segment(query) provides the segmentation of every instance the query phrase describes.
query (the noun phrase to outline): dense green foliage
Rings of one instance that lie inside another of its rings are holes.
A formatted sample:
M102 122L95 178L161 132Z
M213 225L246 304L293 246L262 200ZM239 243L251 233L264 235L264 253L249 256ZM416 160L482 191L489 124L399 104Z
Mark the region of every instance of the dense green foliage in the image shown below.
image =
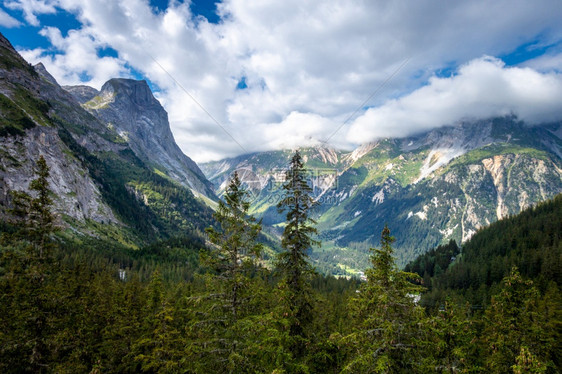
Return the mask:
M423 309L416 304L416 298L420 295L422 288L414 283L420 279L417 274L403 272L398 270L395 264L391 245L394 240L390 235L390 231L386 225L381 234L381 247L373 249L371 258L372 268L368 269L366 273L367 280L360 289L357 297L351 300L351 306L356 323L352 334L343 339L352 350L351 359L344 368L344 372L354 373L359 372L392 372L407 371L412 372L419 366L422 352L416 349L417 343L423 339L423 329L421 325L424 316Z
M244 191L234 179L216 216L217 226L209 229L210 249L195 235L156 243L136 251L125 248L110 248L92 238L80 242L55 234L48 196L48 166L40 158L29 194L20 196L12 210L13 222L0 225L0 371L4 373L104 373L211 373L448 373L452 372L529 373L558 373L561 367L562 298L556 282L546 274L510 269L496 286L486 310L470 308L459 291L436 309L424 309L416 300L422 291L421 276L397 269L389 227L384 227L379 248L371 249L371 266L363 283L313 274L307 262L303 288L289 288L286 263L273 272L257 265L259 245L255 241L260 226L249 215ZM453 241L410 264L411 270L424 271L433 292L439 285L438 280L461 262L472 267L472 258L464 251L459 256ZM549 238L529 243L559 248L559 238L550 229L545 219L558 219L559 199L507 220L525 233L515 238L521 241L541 227ZM287 303L287 295L310 303L306 320L293 317ZM494 228L505 246L510 243L509 224ZM506 247L505 257L526 261L512 253L516 248ZM297 336L290 326L297 320L303 325ZM308 249L312 242L304 240L301 248ZM199 250L204 260L204 268L198 263ZM296 244L287 237L286 249Z
M220 201L214 216L218 227L209 227L206 231L212 245L208 251L203 253L203 263L209 270L205 278L206 291L193 297L193 309L198 311L195 315L188 330L193 337L194 352L197 356L199 362L216 372L225 372L232 371L232 366L235 362L238 371L243 367L250 369L250 346L247 341L239 339L239 334L245 334L244 330L254 322L256 310L255 306L259 301L259 290L256 290L256 280L253 276L258 270L256 261L260 257L262 246L256 242L262 226L253 217L248 215L249 204L247 200L248 193L242 186L236 172L229 183L224 196L224 201ZM206 331L206 335L200 340L201 331Z
M80 160L93 178L99 185L102 193L107 202L124 222L134 229L136 235L145 241L149 241L155 237L164 239L179 235L187 230L197 229L201 231L211 222L211 214L210 210L197 201L191 192L150 170L127 148L118 153L108 153L96 155L90 153L76 142L65 126L65 122L60 122L59 136L71 150Z
M405 266L404 271L416 273L422 277L426 286L431 287L431 283L430 281L431 277L438 276L442 274L456 258L456 256L460 254L460 249L454 240L451 240L448 244L439 246L417 257L416 259Z
M518 215L504 219L482 229L463 245L462 250L459 254L455 243L440 247L427 253L408 265L406 269L420 274L426 281L426 286L431 289L424 297L423 303L434 306L444 299L446 295L461 295L475 305L487 305L503 278L509 275L514 266L518 268L522 276L532 279L543 292L552 281L559 287L562 285L562 194L552 200L528 209ZM432 277L430 282L427 277Z
M286 224L282 237L282 246L284 250L278 256L277 264L282 274L282 280L280 286L282 302L289 327L289 336L292 340L290 347L293 354L298 357L302 356L306 345L309 327L312 321L312 314L313 302L309 283L312 272L312 268L308 260L308 253L314 245L320 245L318 241L312 239L312 235L317 233L315 222L310 216L310 212L315 205L312 195L312 188L308 185L307 174L301 154L297 151L291 160L282 189L285 194L277 206L280 213L286 212Z

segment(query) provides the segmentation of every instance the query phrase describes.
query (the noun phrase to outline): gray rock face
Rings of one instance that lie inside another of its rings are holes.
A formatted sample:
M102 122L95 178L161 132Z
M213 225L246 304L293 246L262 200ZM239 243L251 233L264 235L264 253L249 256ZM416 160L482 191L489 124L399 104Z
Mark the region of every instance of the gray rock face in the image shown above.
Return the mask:
M0 200L8 201L8 191L12 190L21 191L27 191L30 183L36 176L34 174L35 162L40 156L44 157L50 169L49 184L55 203L55 210L59 216L66 215L81 221L88 219L103 223L119 223L118 219L114 215L111 209L104 203L99 189L83 168L79 161L73 157L65 145L61 142L56 129L42 126L38 126L27 131L24 137L14 137L0 138L2 166L0 168L0 179L3 183L0 187Z
M169 171L160 164L152 162L157 153L146 155L139 154L144 162L134 155L131 146L135 145L137 150L153 145L147 137L154 135L174 143L168 127L157 126L163 123L167 126L167 115L142 81L140 86L122 87L118 90L110 83L102 93L87 87L76 87L68 91L59 86L41 63L33 67L21 58L6 39L0 34L0 163L0 220L10 216L8 209L12 201L10 191L28 190L30 182L36 177L34 171L38 158L43 155L50 169L49 181L54 201L53 209L61 219L59 223L79 235L85 234L111 241L118 240L122 244L135 248L149 241L208 226L212 218L210 210L194 197L187 188L171 180L154 178L154 169ZM135 120L119 122L125 127L119 129L122 134L128 131L137 136L130 146L119 133L118 129L85 110L78 101L87 99L102 102L102 97L123 99L120 104L126 118L135 118L146 125L144 134L134 133ZM172 164L182 157L174 142L175 148L157 150L177 158L167 162ZM144 107L149 108L136 118L131 112ZM183 160L180 168L190 164Z
M55 211L60 215L83 221L87 219L107 223L119 223L112 210L103 200L101 192L81 163L61 140L57 128L50 126L50 119L28 109L28 115L37 126L26 131L24 135L0 137L0 217L10 200L10 190L27 191L31 180L35 178L34 172L35 162L40 156L44 157L50 169L49 181L55 204ZM66 109L63 114L69 121L74 120L81 124L80 108L76 111L71 108L77 103L64 91L59 87L53 77L47 72L42 64L37 65L35 71L15 52L7 40L0 35L0 45L3 57L12 61L9 66L0 67L0 93L10 99L17 106L34 104L21 102L22 96L16 95L23 90L34 100L40 101L48 96L55 105L64 105ZM93 133L90 138L102 141L101 137ZM95 126L97 121L90 122ZM50 111L56 110L52 106Z
M66 88L75 98L82 102L84 107L108 126L115 129L127 142L138 157L152 167L160 172L188 187L197 195L202 195L212 199L216 199L211 183L207 180L195 162L185 155L176 144L169 126L167 113L153 95L146 81L138 81L127 79L110 79L102 88L100 92L82 86Z
M32 66L25 61L14 49L10 42L0 33L0 54L3 58L0 62L0 80L5 84L0 84L0 93L9 95L16 84L22 85L36 93L38 93L38 86L35 77L36 73Z
M84 85L79 85L75 86L63 86L63 88L69 92L79 103L84 103L92 99L96 96L99 95L99 91L92 87Z
M42 77L50 83L56 86L58 84L56 80L46 69L44 65L40 62L34 66L35 71Z

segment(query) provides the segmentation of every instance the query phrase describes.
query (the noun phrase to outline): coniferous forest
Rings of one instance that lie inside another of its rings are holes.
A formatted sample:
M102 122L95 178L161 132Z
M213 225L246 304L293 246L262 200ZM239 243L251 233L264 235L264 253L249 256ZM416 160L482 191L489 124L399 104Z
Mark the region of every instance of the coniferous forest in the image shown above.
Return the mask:
M30 193L14 193L10 219L1 225L0 284L0 373L458 373L559 373L562 365L562 298L560 293L562 264L562 196L482 229L460 248L455 241L427 252L401 270L394 262L392 228L381 223L380 245L371 249L371 267L365 271L365 279L338 279L318 274L309 262L309 253L317 247L315 223L310 214L315 207L301 156L297 152L291 160L283 188L285 198L278 203L278 212L286 217L280 252L273 263L265 263L260 238L261 224L248 214L247 193L235 173L230 180L224 196L214 214L214 222L202 236L194 231L135 250L121 248L86 236L71 238L59 235L47 181L50 169L42 157L37 162L35 179L30 184Z

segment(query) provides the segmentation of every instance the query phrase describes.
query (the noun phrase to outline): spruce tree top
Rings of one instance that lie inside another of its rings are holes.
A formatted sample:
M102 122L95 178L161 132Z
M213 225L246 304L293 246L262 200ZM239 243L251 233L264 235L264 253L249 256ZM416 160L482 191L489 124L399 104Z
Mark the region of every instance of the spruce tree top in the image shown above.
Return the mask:
M310 212L317 204L311 195L312 190L307 181L308 171L304 168L304 164L300 153L296 151L290 162L289 168L286 173L286 181L282 188L285 195L277 206L279 213L287 211L286 216L286 220L287 224L284 229L282 243L283 248L293 251L303 252L309 249L314 245L319 245L320 242L312 239L311 234L317 234L317 230L313 225L317 223L309 216Z

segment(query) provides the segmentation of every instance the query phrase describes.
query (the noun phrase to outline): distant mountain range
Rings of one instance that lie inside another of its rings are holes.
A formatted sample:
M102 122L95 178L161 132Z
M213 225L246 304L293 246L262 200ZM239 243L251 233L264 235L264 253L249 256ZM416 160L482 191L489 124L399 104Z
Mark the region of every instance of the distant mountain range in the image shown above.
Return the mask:
M311 171L311 184L321 205L316 213L323 247L312 256L320 263L328 264L326 270L334 273L364 268L368 247L377 245L382 227L387 223L396 237L398 261L403 264L431 248L452 239L460 243L468 239L480 228L503 217L518 213L525 208L554 196L562 192L562 122L531 127L511 116L486 120L466 121L403 139L384 139L364 145L348 153L325 147L300 149ZM277 214L274 204L279 200L280 191L275 188L279 171L285 168L293 151L273 151L247 155L201 165L202 170L215 185L218 195L223 191L227 176L237 169L246 178L255 198L253 213L262 218L264 223L274 226L282 224L283 218Z
M152 94L146 82L126 79L110 79L100 91L86 86L61 87L42 65L31 66L17 54L7 39L0 35L0 217L5 217L11 202L10 190L26 190L33 175L34 162L43 154L51 170L50 182L61 224L69 235L90 235L134 248L159 239L180 235L188 231L201 231L212 222L212 209L231 175L236 169L252 195L251 213L262 219L268 237L275 241L284 223L284 217L277 212L276 203L282 198L281 185L284 171L294 150L261 152L198 165L181 152L173 138L165 111ZM323 246L311 252L311 259L320 271L335 274L356 274L367 266L368 247L377 246L382 227L387 223L396 237L396 254L401 265L439 244L453 239L460 243L471 237L478 229L562 192L562 122L531 127L511 116L462 122L403 139L384 139L363 145L352 151L342 151L323 146L300 149L310 171L310 183L320 204L315 213Z

